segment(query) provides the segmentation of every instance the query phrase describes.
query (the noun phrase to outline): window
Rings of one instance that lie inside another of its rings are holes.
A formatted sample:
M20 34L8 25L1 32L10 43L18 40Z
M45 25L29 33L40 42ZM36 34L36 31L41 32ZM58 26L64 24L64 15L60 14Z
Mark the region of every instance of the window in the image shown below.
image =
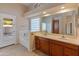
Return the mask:
M40 31L40 18L35 18L37 19L31 19L31 32L35 32Z
M42 23L42 31L46 31L46 23Z

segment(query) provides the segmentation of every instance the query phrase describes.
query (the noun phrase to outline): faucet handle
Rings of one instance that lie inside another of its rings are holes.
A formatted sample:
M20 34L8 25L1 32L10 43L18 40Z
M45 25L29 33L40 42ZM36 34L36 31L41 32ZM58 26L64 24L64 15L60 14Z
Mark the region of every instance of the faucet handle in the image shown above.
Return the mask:
M64 34L63 36L62 34L62 38L65 38Z

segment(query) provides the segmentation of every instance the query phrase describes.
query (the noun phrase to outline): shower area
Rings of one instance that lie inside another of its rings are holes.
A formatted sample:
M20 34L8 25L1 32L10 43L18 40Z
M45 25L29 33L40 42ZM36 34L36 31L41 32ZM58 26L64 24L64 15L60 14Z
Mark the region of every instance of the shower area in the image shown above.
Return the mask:
M0 34L1 32L0 37L0 48L13 44L16 44L16 22L15 21L16 17L12 15L4 14L0 14Z

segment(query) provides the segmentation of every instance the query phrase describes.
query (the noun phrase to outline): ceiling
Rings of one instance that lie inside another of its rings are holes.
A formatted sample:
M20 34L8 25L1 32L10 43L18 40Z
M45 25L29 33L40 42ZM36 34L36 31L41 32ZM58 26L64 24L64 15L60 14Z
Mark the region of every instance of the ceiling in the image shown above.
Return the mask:
M29 8L29 10L40 9L38 8L44 9L57 6L62 4L64 3L23 3L21 4Z

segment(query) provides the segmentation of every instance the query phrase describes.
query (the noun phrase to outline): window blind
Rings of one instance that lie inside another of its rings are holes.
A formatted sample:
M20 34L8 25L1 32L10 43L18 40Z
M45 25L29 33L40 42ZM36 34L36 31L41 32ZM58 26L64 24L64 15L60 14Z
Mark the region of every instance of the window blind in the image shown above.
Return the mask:
M31 32L35 32L40 31L40 18L35 18L37 19L31 19Z

